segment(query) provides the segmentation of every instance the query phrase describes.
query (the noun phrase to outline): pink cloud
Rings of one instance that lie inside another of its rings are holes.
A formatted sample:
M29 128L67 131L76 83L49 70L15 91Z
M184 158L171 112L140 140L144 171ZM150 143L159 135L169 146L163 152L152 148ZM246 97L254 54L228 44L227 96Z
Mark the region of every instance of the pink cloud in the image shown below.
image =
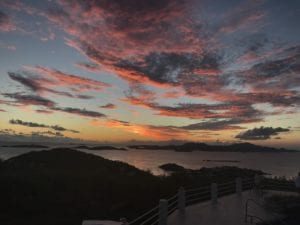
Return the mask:
M175 98L175 99L180 97L181 96L185 95L184 94L184 93L177 91L167 91L169 92L165 92L163 95L164 98Z
M0 12L0 32L8 32L16 30L16 26L11 17L10 17L5 13L1 11Z
M94 96L85 95L80 92L89 91L98 92L106 88L110 87L110 85L106 83L86 78L71 74L65 73L61 71L53 69L42 67L33 67L25 66L26 70L15 72L8 72L9 77L13 80L21 84L32 91L40 95L44 95L46 93L50 93L62 96L80 99L90 99ZM56 90L61 87L68 88L70 91L66 91Z

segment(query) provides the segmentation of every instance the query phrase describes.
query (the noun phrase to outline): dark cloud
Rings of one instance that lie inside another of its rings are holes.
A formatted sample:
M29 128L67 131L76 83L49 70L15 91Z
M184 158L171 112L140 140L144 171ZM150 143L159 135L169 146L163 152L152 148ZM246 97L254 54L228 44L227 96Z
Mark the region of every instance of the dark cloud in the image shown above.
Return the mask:
M8 72L9 77L13 80L18 82L27 87L31 90L35 92L39 92L43 90L44 90L40 83L37 79L37 77L34 77L30 74L26 72L21 73L23 74L12 72Z
M75 98L84 99L89 100L87 99L91 99L95 98L92 96L79 94L79 95L72 96Z
M241 129L242 127L233 124L240 124L244 122L242 119L240 119L236 118L238 119L234 119L220 120L214 119L203 122L192 124L185 126L180 127L183 129L190 130L214 130L237 129Z
M17 119L12 119L8 122L10 122L10 124L19 125L30 127L39 128L49 128L58 131L68 131L74 133L79 133L79 131L68 129L65 128L58 125L49 125L43 124L32 122L28 122Z
M198 72L207 73L215 72L219 70L219 57L211 53L204 53L200 54L190 53L153 53L153 52L143 58L145 59L136 62L127 60L123 60L114 66L130 71L138 76L144 76L150 79L151 81L164 84L178 85L179 80L182 75L187 74L197 74ZM180 80L184 83L184 78Z
M44 132L34 132L31 134L39 136L42 135L46 134L46 135L58 137L64 137L64 134L60 132L46 131Z
M51 114L53 113L53 111L43 109L34 110L38 113L49 114Z
M35 95L27 95L20 93L3 93L5 94L1 94L5 97L15 99L15 103L23 105L39 105L49 107L53 107L57 104L56 103L48 99Z
M264 140L269 139L273 136L275 136L279 134L279 133L286 132L290 131L290 129L278 127L277 128L269 127L259 127L261 128L256 128L248 130L237 135L236 138L244 140Z
M56 143L61 142L59 143L66 142L72 142L77 141L75 142L80 142L81 140L67 137L63 134L62 133L57 131L55 132L51 131L47 131L33 132L26 134L22 132L17 132L13 130L9 129L0 130L0 141L23 142L43 142L47 143L51 142Z
M82 116L97 118L105 117L107 116L103 114L95 111L90 111L85 109L81 109L68 107L63 108L57 107L53 107L55 108L51 108L52 110L64 112L72 114L74 114Z
M0 112L6 112L6 110L0 109Z
M44 127L49 127L49 126L42 124L40 124L32 122L27 122L17 119L16 120L12 119L8 122L10 122L10 124L21 125L31 127L41 127L46 128Z
M90 62L81 62L77 63L74 65L82 69L86 70L90 72L95 72L93 73L99 72L101 68L98 64Z
M34 105L45 106L48 110L46 110L46 113L52 112L49 110L56 111L60 111L68 113L75 114L82 116L91 117L107 117L103 114L95 111L85 110L87 109L81 109L69 107L60 107L56 106L56 103L48 99L39 96L33 95L27 95L20 93L4 93L3 96L6 97L15 99L16 100L12 103L18 104L15 106L26 105ZM45 113L44 109L41 111L37 111L40 112Z
M110 109L115 109L116 107L117 106L111 103L108 103L108 104L102 106L98 106L101 108Z

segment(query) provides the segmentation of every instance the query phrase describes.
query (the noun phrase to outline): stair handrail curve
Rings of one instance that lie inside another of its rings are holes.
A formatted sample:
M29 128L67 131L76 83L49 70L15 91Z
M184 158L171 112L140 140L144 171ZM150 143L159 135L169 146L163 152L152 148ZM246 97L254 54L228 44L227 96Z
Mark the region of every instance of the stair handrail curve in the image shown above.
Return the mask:
M251 198L247 199L247 200L245 204L245 222L249 221L248 220L248 217L251 217L256 218L260 220L262 220L262 222L270 224L268 223L270 222L264 221L263 220L263 219L255 215L249 214L248 211L249 206L248 208L248 206L250 202L252 202L256 205L264 209L265 209L265 206L261 203L258 202ZM280 222L283 225L288 225L288 224L284 222L284 221L279 218L277 218ZM268 211L272 213L274 215L280 215L272 210L268 209Z

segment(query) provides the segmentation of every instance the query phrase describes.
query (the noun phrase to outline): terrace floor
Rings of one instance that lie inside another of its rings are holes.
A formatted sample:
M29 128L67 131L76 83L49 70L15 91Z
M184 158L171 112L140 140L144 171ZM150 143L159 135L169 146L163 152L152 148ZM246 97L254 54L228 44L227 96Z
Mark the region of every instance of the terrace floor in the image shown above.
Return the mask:
M240 197L235 194L230 195L218 199L218 203L213 205L211 201L202 202L198 204L186 207L186 211L184 215L181 215L177 210L168 217L168 225L241 225L250 224L250 220L248 217L248 223L245 222L245 208L246 202L249 198L253 199L258 202L261 203L263 199L252 191L244 191ZM248 212L253 215L257 216L264 220L272 219L274 216L252 202L250 202L248 206ZM254 219L253 222L259 222Z

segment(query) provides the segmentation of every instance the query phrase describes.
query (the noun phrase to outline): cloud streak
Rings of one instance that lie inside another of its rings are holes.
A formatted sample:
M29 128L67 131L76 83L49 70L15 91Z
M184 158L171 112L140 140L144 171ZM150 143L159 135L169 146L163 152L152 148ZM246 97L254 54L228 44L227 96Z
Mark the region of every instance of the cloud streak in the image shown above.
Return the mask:
M64 73L58 70L41 67L27 67L28 70L25 70L17 72L8 72L9 77L13 80L21 84L26 87L30 90L39 94L43 94L46 92L67 97L82 99L89 99L94 98L91 96L79 94L84 91L94 91L98 92L106 88L111 86L107 84L99 81L81 77L71 74ZM69 92L56 90L57 87L62 87L70 89L73 93Z
M33 105L49 107L50 108L55 106L57 104L53 101L36 95L28 95L20 93L3 93L5 94L1 94L5 97L15 99L14 103L18 105Z
M83 116L85 117L100 118L106 117L106 115L98 112L89 110L76 108L68 107L52 107L54 108L50 108L53 110L67 113L72 114Z
M32 105L37 106L42 106L46 108L46 110L42 109L37 111L39 113L46 113L50 114L54 111L59 112L63 112L71 114L73 114L86 117L97 118L102 118L106 117L106 115L96 111L70 107L59 107L56 103L51 100L35 95L27 95L20 93L3 93L2 95L5 97L14 99L14 101L6 103L6 101L3 102L6 104L10 104L8 105L14 104L14 106L28 106Z
M98 106L101 108L108 109L115 109L116 107L116 105L111 103L108 103L108 104L102 106Z
M65 128L61 126L57 125L49 125L38 123L32 122L28 122L17 119L12 119L8 122L11 124L16 125L20 125L28 127L39 128L48 128L52 129L56 131L68 131L74 133L79 133L79 131L68 129Z

